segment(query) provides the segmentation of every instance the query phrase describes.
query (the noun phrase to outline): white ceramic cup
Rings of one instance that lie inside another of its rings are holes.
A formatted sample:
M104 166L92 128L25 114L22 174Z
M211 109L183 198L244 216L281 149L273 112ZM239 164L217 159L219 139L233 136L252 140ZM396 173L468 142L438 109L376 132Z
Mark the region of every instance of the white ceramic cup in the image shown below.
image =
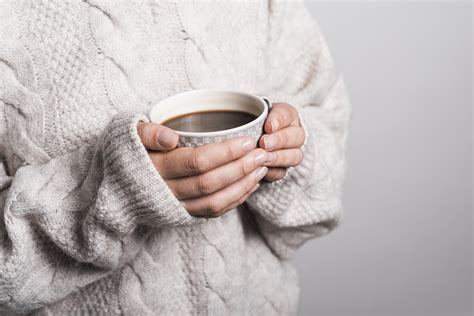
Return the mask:
M236 137L247 136L251 136L255 138L256 145L263 132L263 126L272 104L265 98L252 94L234 91L216 90L193 90L165 98L152 108L149 115L151 121L155 123L161 124L171 118L190 113L203 111L222 110L233 110L247 112L258 117L254 120L244 125L229 129L211 132L190 132L176 131L179 136L179 140L178 147L196 147L205 144L219 142Z

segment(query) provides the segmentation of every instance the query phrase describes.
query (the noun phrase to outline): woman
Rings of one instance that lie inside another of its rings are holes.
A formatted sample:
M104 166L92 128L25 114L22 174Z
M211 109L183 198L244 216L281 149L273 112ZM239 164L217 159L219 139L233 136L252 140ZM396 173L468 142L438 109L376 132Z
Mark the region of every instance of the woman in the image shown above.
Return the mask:
M0 224L0 310L60 315L73 314L177 315L196 314L296 314L299 293L298 276L289 259L306 240L323 235L335 227L341 213L340 192L345 167L344 150L350 106L342 82L337 76L325 41L302 3L267 1L238 2L144 1L0 1L0 208L3 214ZM187 90L203 88L238 90L264 95L276 103L265 124L265 133L256 150L244 137L195 149L175 149L177 137L172 130L148 122L145 113L162 98Z

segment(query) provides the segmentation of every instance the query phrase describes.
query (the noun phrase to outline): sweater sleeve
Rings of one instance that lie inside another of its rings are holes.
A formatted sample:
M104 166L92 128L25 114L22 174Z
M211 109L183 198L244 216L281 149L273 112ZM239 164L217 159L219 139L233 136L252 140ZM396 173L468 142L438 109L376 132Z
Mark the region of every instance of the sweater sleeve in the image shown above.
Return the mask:
M32 310L65 297L70 293L116 270L133 257L138 251L148 231L165 226L191 225L200 222L201 218L191 216L179 203L152 164L137 134L136 127L138 121L147 119L141 116L118 113L110 122L96 143L66 155L51 159L45 163L22 166L12 176L7 173L4 161L0 161L0 211L3 219L0 223L0 310ZM5 145L0 143L0 148L5 149Z
M272 101L285 101L293 105L298 109L301 124L305 130L306 138L303 146L304 160L299 166L290 168L282 180L271 183L265 183L246 201L254 214L262 235L271 249L282 258L290 258L298 247L308 240L326 234L337 226L341 218L341 192L346 167L345 146L350 115L350 104L343 81L337 74L326 43L316 23L308 13L302 2L294 3L273 3L270 24L272 30L270 46L272 69L276 69L270 77L274 79L273 91L267 94Z

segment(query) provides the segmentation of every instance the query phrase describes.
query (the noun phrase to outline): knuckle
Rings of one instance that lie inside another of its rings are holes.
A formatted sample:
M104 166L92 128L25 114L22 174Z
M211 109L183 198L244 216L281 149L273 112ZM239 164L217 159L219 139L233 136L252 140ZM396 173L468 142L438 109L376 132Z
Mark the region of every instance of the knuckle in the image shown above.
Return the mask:
M290 151L286 154L285 165L286 166L290 166L295 165L298 161L300 157L299 150L291 150L291 153Z
M206 211L207 215L211 217L218 217L221 211L221 208L220 203L215 200L210 200L207 206Z
M206 217L211 218L216 218L220 216L220 214L219 213L215 213L215 212L209 209L208 208L206 215Z
M150 136L153 136L153 141L157 144L159 143L159 139L162 137L165 127L161 125L157 125L159 126L154 126L153 130L153 134Z
M191 154L188 160L188 167L191 171L199 173L205 171L207 167L208 162L207 157L196 150Z
M147 141L147 139L149 134L149 130L150 128L148 123L142 123L138 125L137 130L139 136L142 140L143 141Z
M274 113L274 117L280 121L284 119L284 115L283 115L282 111L275 111Z
M288 105L288 103L282 102L276 104L275 103L274 108L281 110L287 107Z
M198 176L198 180L197 185L199 193L206 195L212 193L215 185L215 182L212 176L204 175L199 177Z
M137 126L137 133L141 139L143 131L143 130L145 123L141 122L139 122Z
M279 151L275 151L273 152L272 152L274 163L279 164L281 164L281 155Z
M287 143L289 137L288 137L287 133L283 132L281 133L277 133L275 134L277 141L277 147L280 147Z
M239 162L239 172L241 177L247 174L247 170L248 168L245 163L241 162Z
M230 161L234 159L235 154L234 153L234 149L233 142L228 142L225 147L224 154L226 161Z
M285 103L283 107L282 108L283 115L285 116L286 120L294 121L295 119L299 117L298 112L298 111L295 106L291 105L292 104Z
M155 137L154 137L157 132L156 127L155 125L151 124L146 124L143 131L145 137L150 140L154 140Z
M214 213L212 209L207 208L203 210L203 216L207 218L213 218L218 217L217 214Z

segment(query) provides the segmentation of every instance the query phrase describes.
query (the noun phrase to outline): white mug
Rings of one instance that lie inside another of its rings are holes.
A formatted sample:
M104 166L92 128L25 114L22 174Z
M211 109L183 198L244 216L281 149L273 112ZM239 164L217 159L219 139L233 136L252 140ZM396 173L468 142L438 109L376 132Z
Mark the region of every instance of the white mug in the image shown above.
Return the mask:
M233 128L219 131L207 132L190 132L176 131L179 136L179 140L178 147L195 147L210 143L220 142L232 138L244 136L251 136L255 138L255 145L263 133L263 126L272 104L265 98L255 95L243 92L219 90L193 90L186 92L171 96L162 100L151 109L149 116L151 121L156 123L161 124L171 118L190 113L196 112L218 110L228 110L241 111L253 114L257 117L249 123Z

